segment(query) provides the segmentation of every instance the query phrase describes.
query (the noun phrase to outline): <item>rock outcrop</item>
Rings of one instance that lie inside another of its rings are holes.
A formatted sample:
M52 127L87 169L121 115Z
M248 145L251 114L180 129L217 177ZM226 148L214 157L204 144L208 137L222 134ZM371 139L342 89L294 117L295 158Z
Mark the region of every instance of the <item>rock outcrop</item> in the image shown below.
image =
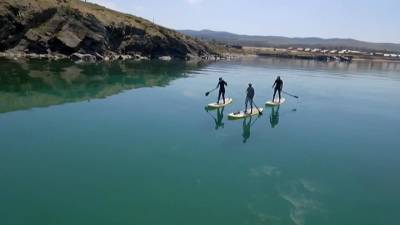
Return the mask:
M34 56L47 55L59 55L66 56L81 60L90 59L101 60L119 58L125 59L130 58L149 58L156 59L167 56L176 59L190 60L196 58L208 58L215 53L207 44L177 32L157 25L138 17L117 12L92 3L87 3L77 0L1 0L0 5L0 51L15 54L23 53Z

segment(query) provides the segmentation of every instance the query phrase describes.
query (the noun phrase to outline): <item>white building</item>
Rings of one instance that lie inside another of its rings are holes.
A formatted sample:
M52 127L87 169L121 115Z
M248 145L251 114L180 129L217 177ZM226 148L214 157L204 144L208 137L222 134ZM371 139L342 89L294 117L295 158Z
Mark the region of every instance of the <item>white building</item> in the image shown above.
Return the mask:
M349 50L349 53L354 54L360 54L363 53L359 51Z

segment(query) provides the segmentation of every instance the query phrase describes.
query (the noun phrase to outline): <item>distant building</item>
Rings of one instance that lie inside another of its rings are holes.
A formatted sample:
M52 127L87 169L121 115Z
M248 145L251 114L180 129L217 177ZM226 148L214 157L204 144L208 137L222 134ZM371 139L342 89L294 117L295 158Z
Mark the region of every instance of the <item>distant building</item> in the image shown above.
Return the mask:
M311 50L310 48L307 48L303 51L308 52L312 51Z
M338 52L338 50L332 50L328 53L334 54Z
M359 51L349 50L348 52L351 54L361 54L363 53Z
M321 50L321 52L325 54L329 52L329 50Z
M337 53L341 54L345 54L349 51L347 50L342 50Z
M304 51L304 48L297 48L297 51Z
M384 57L390 57L390 54L384 54Z
M321 49L315 48L310 51L314 53L321 52Z

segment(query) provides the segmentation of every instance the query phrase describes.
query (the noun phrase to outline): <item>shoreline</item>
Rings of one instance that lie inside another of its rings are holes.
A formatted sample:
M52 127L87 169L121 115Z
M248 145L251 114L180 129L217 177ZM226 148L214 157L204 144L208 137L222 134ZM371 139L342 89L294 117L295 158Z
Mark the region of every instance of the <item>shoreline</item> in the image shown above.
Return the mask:
M155 60L164 61L178 61L176 60L187 62L207 62L224 60L224 57L220 55L214 54L199 56L188 55L185 59L178 58L171 56L161 56L154 58L137 54L133 55L127 54L117 54L101 55L97 53L91 54L78 53L74 53L69 56L62 54L56 53L40 54L36 53L16 52L0 52L0 58L17 60L24 59L30 59L47 60L54 61L63 60L67 60L80 63L80 62L93 63L102 62L123 61L127 60L138 61L151 61Z
M383 58L379 57L363 57L355 56L347 55L349 56L327 55L311 55L293 54L289 55L285 54L270 54L260 53L256 54L252 53L251 54L247 53L226 53L228 60L235 59L253 58L260 57L278 58L291 59L298 59L314 61L327 62L343 62L347 63L356 62L385 62L400 63L400 58L390 59Z
M55 61L66 60L78 63L93 63L104 62L123 61L128 60L140 62L141 61L180 61L190 63L202 63L206 62L229 61L240 59L253 59L259 57L275 58L296 59L308 60L324 62L344 62L348 63L355 62L385 62L400 63L400 58L388 59L380 57L363 57L351 55L344 56L350 58L341 58L337 55L327 54L323 55L315 54L287 54L246 52L242 51L243 52L225 52L218 55L210 55L199 57L193 57L187 60L175 58L168 56L161 56L157 58L151 58L139 55L120 55L116 54L107 56L102 56L98 54L87 54L75 53L70 56L56 53L52 54L43 54L19 52L0 52L0 59L8 59L19 60L26 59Z
M259 56L266 57L289 58L322 61L336 61L345 62L358 61L395 62L400 62L400 57L388 57L377 55L366 54L344 53L334 52L336 53L324 52L317 52L293 50L281 49L276 48L252 47L244 47L237 52L254 54Z

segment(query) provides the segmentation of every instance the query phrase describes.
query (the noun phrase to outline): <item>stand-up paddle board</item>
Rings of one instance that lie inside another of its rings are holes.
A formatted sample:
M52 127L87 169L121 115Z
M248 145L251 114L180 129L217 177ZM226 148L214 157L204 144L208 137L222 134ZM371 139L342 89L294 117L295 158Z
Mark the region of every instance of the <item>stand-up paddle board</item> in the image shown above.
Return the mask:
M213 108L220 108L224 107L229 104L233 102L233 99L231 98L225 98L225 103L224 105L223 100L220 100L219 103L216 102L208 104L208 107Z
M228 118L233 120L234 119L242 119L248 117L254 116L260 114L258 113L263 111L263 108L253 108L252 111L252 113L250 113L251 111L249 108L246 112L242 111L231 113L228 116Z
M277 106L283 104L285 102L285 98L281 98L279 102L279 98L274 98L276 99L272 102L273 101L267 101L265 104L268 106Z

